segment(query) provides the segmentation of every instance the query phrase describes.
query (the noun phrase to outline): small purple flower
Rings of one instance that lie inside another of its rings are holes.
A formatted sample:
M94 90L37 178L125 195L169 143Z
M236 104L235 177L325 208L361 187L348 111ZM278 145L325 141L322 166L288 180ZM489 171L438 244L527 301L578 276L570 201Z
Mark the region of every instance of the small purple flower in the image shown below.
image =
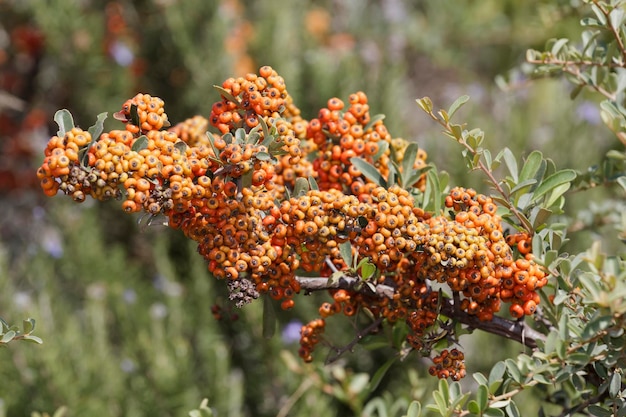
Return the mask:
M123 294L123 298L126 304L132 304L136 303L137 295L134 289L128 289L124 290Z
M56 229L50 228L46 228L43 232L41 239L41 245L46 252L51 256L58 259L62 257L64 252L61 237L59 233Z
M120 366L121 370L125 373L131 373L135 371L137 367L134 361L128 358L123 358L120 364Z
M583 101L576 107L576 116L581 119L581 120L593 125L597 125L601 123L601 119L600 112L596 104L592 102L588 101Z
M297 320L292 320L285 326L283 330L281 335L282 339L285 344L290 344L299 341L300 337L300 333L303 323Z
M109 52L111 56L116 62L118 64L125 67L131 65L135 58L134 54L127 44L119 40L114 41L109 48Z

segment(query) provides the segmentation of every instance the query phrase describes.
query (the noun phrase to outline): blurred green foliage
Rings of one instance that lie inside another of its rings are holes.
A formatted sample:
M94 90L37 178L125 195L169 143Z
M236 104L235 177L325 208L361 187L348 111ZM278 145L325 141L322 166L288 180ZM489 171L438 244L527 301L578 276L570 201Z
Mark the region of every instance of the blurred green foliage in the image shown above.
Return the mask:
M36 108L49 115L44 125L18 136L17 130L1 129L3 169L14 166L15 156L6 144L17 139L25 143L33 167L48 136L47 125L56 109L66 106L85 128L100 111L117 111L124 100L140 91L164 98L171 121L209 112L217 96L210 85L269 64L286 78L289 90L308 119L332 96L345 97L358 89L367 92L373 113L385 113L391 134L419 142L439 168L449 171L452 183L484 190L480 175L468 175L454 143L442 139L438 127L416 108L415 97L430 96L438 103L451 103L458 95L469 94L473 100L461 110L462 118L484 128L490 149L511 148L517 156L539 148L559 166L581 170L598 163L617 140L601 123L594 96L583 95L572 102L566 98L571 87L556 78L533 82L518 68L528 47L541 48L547 38L574 36L582 5L577 0L487 1L478 2L378 0L316 1L238 0L46 1L7 1L0 3L1 90L24 101L22 106L7 109L0 101L4 127L11 118L19 127ZM11 182L0 197L3 208L0 273L0 316L11 323L34 316L43 346L15 343L0 351L0 415L27 415L35 410L51 412L66 405L68 415L113 416L184 415L206 398L216 415L236 416L373 414L380 408L402 415L410 401L426 398L437 382L424 377L427 367L414 357L394 364L376 391L375 402L357 395L370 376L389 358L382 352L370 352L360 347L333 365L303 365L295 359L296 345L286 332L265 340L261 333L261 303L254 303L217 322L210 309L216 302L229 308L224 287L212 281L193 245L177 233L160 227L139 228L136 218L119 216L110 206L80 206L44 200L39 190ZM487 372L494 362L520 349L518 345L474 337L466 348L469 370ZM587 247L588 238L603 231L585 224L589 196L569 199L566 211L583 217L571 248ZM293 313L279 317L280 332L292 322L313 316L318 295L299 301ZM19 29L27 28L45 39L42 50L30 49ZM332 323L332 332L350 339L351 323ZM524 416L536 413L538 403L529 395ZM497 75L504 75L504 91L493 81ZM463 388L476 386L469 379Z

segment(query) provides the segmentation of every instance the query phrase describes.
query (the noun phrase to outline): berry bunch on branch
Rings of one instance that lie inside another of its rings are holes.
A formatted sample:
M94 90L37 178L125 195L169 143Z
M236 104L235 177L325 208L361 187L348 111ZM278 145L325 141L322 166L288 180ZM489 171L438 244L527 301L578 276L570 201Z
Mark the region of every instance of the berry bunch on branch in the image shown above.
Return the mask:
M535 312L540 299L537 291L547 283L546 271L532 259L529 230L504 226L496 199L458 186L437 193L438 175L426 161L428 155L414 143L390 136L382 115L371 115L366 94L359 92L349 95L347 104L335 97L311 120L304 119L287 90L283 78L267 65L257 73L227 80L217 87L220 96L207 119L199 115L171 126L161 99L142 93L126 101L114 116L125 128L103 132L104 112L88 131L75 126L69 111L60 110L55 117L60 129L46 147L44 160L36 173L46 195L66 194L81 203L88 195L98 200L117 199L126 213L143 212L152 219L164 218L166 223L195 241L214 278L226 281L232 298L239 307L266 294L286 310L293 308L296 294L327 289L331 298L319 307L319 316L302 327L300 357L311 362L314 349L322 339L327 320L334 315L356 316L369 320L366 331L377 331L379 326L405 324L404 350L416 350L428 356L436 346L456 344L456 323L500 334L533 346L533 333L521 321L515 322L495 316L507 302L510 317L520 319ZM465 375L462 352L455 349L436 354L431 374L457 380ZM220 133L209 132L210 125Z

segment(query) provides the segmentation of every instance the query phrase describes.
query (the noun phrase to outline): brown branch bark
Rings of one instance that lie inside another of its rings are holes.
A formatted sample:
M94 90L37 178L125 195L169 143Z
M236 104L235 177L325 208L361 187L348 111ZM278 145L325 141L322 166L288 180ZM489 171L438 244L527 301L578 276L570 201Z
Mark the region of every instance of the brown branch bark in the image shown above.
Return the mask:
M537 341L545 341L545 335L533 329L522 320L515 321L496 316L490 321L480 321L477 317L457 308L453 300L449 299L444 299L441 305L440 313L451 319L466 325L470 328L501 336L518 342L532 349L537 348ZM334 281L321 277L301 277L296 277L305 292L335 289L357 290L372 295L370 288L362 283L362 279L346 276ZM386 285L375 285L375 294L380 297L393 298L395 291L393 287Z

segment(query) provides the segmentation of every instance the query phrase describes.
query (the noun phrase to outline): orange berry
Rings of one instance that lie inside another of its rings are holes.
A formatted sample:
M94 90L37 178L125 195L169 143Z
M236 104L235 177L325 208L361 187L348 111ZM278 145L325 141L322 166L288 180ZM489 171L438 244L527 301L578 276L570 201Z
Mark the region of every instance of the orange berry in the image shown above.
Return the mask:
M531 315L535 313L537 306L536 302L532 299L525 302L523 308L524 314L529 315Z
M519 304L512 304L509 309L510 314L513 318L518 319L524 316L525 312L524 313L524 308Z
M530 253L532 246L531 242L527 239L523 239L518 242L517 247L518 251L523 255Z

